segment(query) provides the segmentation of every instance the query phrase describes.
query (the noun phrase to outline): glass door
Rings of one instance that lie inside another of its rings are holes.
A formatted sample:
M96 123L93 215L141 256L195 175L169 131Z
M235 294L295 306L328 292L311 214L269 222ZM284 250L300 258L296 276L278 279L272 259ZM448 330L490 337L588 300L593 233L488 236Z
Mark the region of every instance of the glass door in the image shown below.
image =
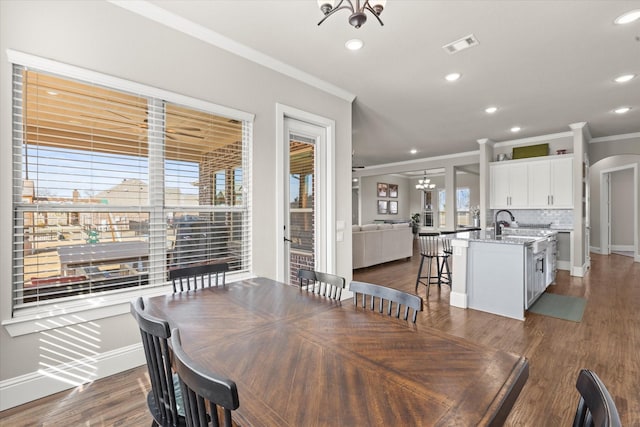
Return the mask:
M285 164L287 169L285 177L285 195L286 199L284 228L285 272L289 283L297 283L297 273L300 268L316 269L317 237L317 217L316 213L317 205L317 141L319 137L317 132L322 132L322 128L300 123L294 127L288 127L288 160Z

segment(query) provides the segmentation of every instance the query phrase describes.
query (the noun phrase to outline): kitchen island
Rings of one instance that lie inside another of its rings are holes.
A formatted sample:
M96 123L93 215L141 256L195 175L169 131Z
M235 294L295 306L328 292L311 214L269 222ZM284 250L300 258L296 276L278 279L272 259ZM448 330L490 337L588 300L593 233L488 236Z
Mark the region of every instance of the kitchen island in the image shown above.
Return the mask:
M451 295L451 305L479 310L520 320L524 320L525 311L544 291L553 280L555 265L552 241L555 237L555 233L551 231L541 232L531 232L527 235L507 234L495 236L492 230L458 233L452 238L453 254L453 283Z

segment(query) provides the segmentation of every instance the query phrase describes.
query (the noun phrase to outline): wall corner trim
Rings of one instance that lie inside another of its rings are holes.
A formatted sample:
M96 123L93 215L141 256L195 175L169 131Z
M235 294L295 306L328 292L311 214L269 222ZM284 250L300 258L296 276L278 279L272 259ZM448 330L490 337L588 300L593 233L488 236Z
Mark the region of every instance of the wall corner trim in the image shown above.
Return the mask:
M464 309L468 308L467 299L467 294L465 293L456 292L452 291L450 294L450 305L455 307L464 308Z

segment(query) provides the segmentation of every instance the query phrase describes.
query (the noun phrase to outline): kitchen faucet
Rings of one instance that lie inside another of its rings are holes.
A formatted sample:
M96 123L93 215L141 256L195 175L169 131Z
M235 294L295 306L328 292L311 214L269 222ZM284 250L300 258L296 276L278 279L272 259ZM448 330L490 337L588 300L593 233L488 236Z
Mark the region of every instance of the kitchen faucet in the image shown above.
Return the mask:
M515 222L515 218L513 214L508 210L504 209L500 209L502 210L498 210L495 214L494 221L495 226L494 231L495 236L498 236L502 234L502 226L498 221L498 217L501 212L505 212L509 214L511 219L511 222Z

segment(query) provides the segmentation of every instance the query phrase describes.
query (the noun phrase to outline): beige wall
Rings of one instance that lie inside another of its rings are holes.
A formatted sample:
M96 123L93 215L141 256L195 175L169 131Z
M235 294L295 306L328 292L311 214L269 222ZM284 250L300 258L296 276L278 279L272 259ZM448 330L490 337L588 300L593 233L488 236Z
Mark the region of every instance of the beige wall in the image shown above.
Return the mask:
M600 220L601 200L600 178L602 170L614 169L635 164L638 169L638 175L640 175L640 133L630 135L620 135L601 142L591 142L588 147L591 166L590 171L590 191L591 247L599 252L601 236ZM620 199L620 203L626 204L621 207L633 212L632 192L628 192L629 200ZM638 204L636 208L640 218L640 194L636 194ZM640 222L637 226L637 239L640 243ZM639 249L636 258L640 258L640 247ZM640 189L640 183L636 183L636 188ZM617 205L613 211L618 211Z
M633 184L634 174L633 169L625 169L611 173L611 236L611 242L612 246L634 246L633 233L629 232L633 229L634 212L633 197L634 186Z
M279 236L276 228L274 188L278 171L274 170L276 104L280 103L334 120L336 124L336 205L335 219L349 224L351 210L350 184L351 136L351 107L350 103L200 41L140 17L104 1L0 1L0 181L0 225L0 319L5 320L11 317L11 189L7 183L11 183L11 65L7 62L6 49L12 49L92 70L255 114L253 154L253 212L260 212L260 219L253 222L253 270L256 275L276 278L276 249ZM2 326L0 332L0 381L38 371L39 334L30 334L12 338ZM100 354L139 342L139 333L130 315L126 314L95 321L101 332ZM344 241L336 242L338 274L351 278L351 234L345 232Z
M603 171L612 170L616 170L620 168L627 168L635 166L638 171L638 175L640 175L640 155L618 155L604 158L593 165L590 169L590 194L591 248L599 253L601 246L601 195L602 197L600 182ZM615 199L616 204L612 209L612 215L622 215L626 217L633 214L634 209L633 202L633 183L631 182L626 189L618 189L624 191L624 195ZM628 228L626 232L627 236L627 244L633 244L633 230ZM638 202L635 208L640 218L640 194L636 193L636 199ZM640 220L636 227L638 241L640 242ZM616 237L612 236L612 244L616 244ZM640 193L640 183L636 183L636 187ZM623 172L613 172L614 180L616 175ZM636 254L640 257L640 253Z
M417 176L411 179L400 178L393 175L381 175L361 178L361 182L367 187L362 195L362 211L363 224L370 223L375 220L394 219L409 219L413 213L422 213L422 203L421 192L415 189L415 185L422 176ZM403 181L400 197L402 209L399 215L384 215L378 215L376 201L379 199L375 197L376 182L398 182ZM470 206L473 207L479 205L479 176L471 173L458 172L456 175L456 184L457 188L466 187L470 188ZM438 190L445 188L445 179L444 175L430 175L429 178L436 187L433 191L434 219L437 216Z
M411 190L410 189L409 180L398 176L390 175L379 175L381 176L365 177L360 180L361 214L361 220L362 224L366 224L373 223L374 220L409 220L411 212L409 211ZM384 197L377 197L377 182L398 185L398 198ZM398 201L398 215L384 214L377 214L377 200Z

